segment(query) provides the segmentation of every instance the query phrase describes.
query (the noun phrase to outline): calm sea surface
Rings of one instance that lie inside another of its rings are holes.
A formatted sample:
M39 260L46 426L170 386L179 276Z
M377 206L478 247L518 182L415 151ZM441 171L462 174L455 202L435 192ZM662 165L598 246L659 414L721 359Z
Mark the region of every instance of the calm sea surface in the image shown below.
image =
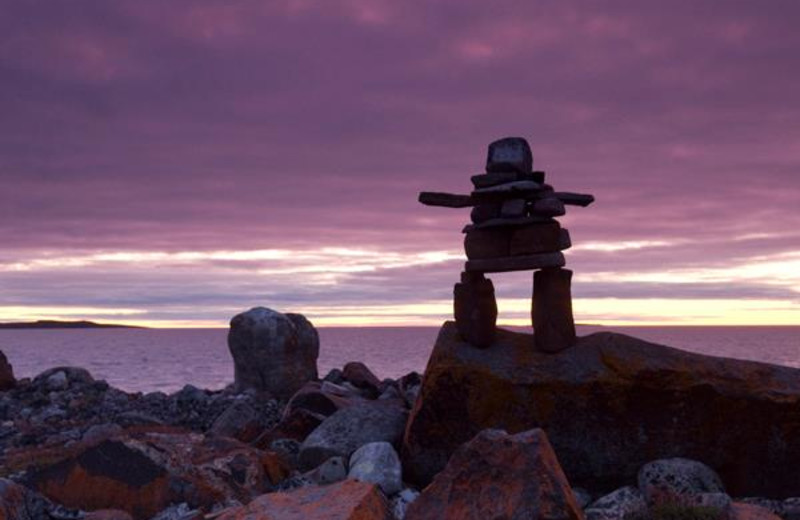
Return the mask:
M31 377L50 367L68 365L87 368L95 377L104 379L114 386L130 391L174 391L188 383L202 388L219 389L233 380L233 364L226 344L227 329L81 329L77 330L0 330L0 348L12 363L16 377ZM617 327L611 328L579 327L579 335L601 330L612 330L636 336L650 341L700 353L767 362L800 368L800 327ZM397 377L414 370L423 372L438 331L438 327L376 327L372 328L321 328L320 374L352 360L364 361L379 377Z

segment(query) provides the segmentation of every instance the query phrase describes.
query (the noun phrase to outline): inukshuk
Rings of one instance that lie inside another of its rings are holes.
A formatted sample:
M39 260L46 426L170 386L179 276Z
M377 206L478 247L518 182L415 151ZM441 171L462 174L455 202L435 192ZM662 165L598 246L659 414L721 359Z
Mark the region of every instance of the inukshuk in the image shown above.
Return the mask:
M534 270L532 309L531 313L536 349L554 353L572 345L576 338L571 299L571 271L563 268L565 261L562 251L571 246L569 233L553 218L565 215L565 205L589 206L595 199L590 195L554 191L544 180L544 171L534 171L532 154L526 139L511 136L489 144L486 173L471 177L475 189L468 195L427 192L420 193L419 201L426 205L456 208L471 207L471 223L463 229L465 236L464 245L468 261L454 290L454 311L457 327L461 336L475 346L487 347L493 342L496 328L497 308L493 284L484 273Z

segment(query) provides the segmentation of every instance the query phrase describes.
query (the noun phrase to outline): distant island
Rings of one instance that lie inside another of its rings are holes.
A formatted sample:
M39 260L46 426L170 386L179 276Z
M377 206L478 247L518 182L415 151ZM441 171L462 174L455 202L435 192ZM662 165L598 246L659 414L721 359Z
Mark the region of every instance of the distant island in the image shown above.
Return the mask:
M41 320L30 322L0 323L0 329L80 329L103 328L133 328L140 329L145 327L132 326L115 324L101 324L85 320L77 321Z

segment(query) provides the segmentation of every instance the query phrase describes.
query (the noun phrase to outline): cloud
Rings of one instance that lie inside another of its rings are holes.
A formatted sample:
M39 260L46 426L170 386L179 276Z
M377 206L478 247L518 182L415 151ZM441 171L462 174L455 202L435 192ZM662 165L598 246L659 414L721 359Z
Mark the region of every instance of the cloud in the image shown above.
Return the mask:
M667 6L631 1L596 6L569 2L425 2L301 1L221 3L200 1L147 1L60 3L17 2L0 5L0 202L0 291L6 305L53 306L61 300L79 308L101 299L109 306L130 302L149 312L184 320L200 315L222 321L232 310L258 300L329 308L447 301L461 262L429 262L424 255L435 250L459 256L466 212L420 207L415 196L420 190L467 191L469 176L482 170L486 143L503 135L523 135L532 142L536 165L558 189L595 193L598 202L565 218L576 246L568 260L576 271L576 295L663 296L661 281L631 280L631 273L663 273L684 280L670 283L671 297L783 298L795 288L735 272L716 289L686 273L758 262L757 257L778 258L775 273L795 264L777 255L798 251L800 142L796 97L800 75L795 63L800 37L792 23L800 6L782 0L766 6L743 2L676 1ZM334 254L264 264L257 252L282 251L291 256L323 251L374 251L368 262ZM250 258L218 256L230 251Z

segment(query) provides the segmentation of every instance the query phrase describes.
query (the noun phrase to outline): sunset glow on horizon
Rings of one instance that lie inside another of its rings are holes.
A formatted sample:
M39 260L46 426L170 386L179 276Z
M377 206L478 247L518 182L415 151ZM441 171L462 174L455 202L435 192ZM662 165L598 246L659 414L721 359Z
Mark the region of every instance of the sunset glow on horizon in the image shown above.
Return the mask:
M452 291L465 262L461 229L469 220L469 210L442 210L418 204L419 190L469 192L470 176L482 171L489 141L516 134L531 142L535 166L557 190L593 193L597 201L588 208L570 208L563 222L573 236L566 267L572 269L575 321L603 325L800 325L800 89L798 3L620 2L611 5L562 2L441 3L352 0L217 3L204 1L97 1L74 3L5 2L0 10L0 322L58 319L163 327L226 327L232 316L255 305L304 314L317 326L437 326L452 317ZM493 275L502 325L530 325L530 272Z

